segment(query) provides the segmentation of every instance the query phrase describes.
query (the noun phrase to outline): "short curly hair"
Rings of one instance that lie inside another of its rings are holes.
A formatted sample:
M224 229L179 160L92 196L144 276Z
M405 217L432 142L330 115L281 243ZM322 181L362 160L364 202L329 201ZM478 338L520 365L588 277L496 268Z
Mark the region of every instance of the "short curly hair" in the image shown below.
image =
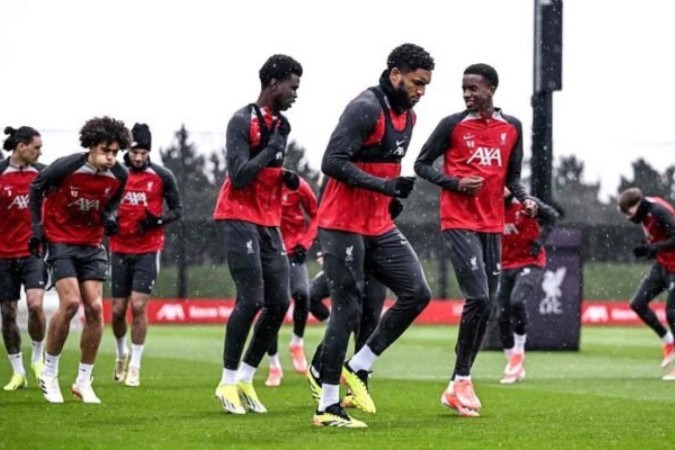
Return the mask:
M300 63L291 57L283 54L275 54L267 59L267 60L261 68L259 72L259 76L262 88L268 87L272 79L283 80L293 74L301 77L303 73L303 69Z
M499 84L499 78L496 69L488 64L482 63L476 63L478 64L473 64L467 67L464 72L464 75L470 74L483 76L493 87L497 88Z
M390 71L395 67L405 73L421 69L432 71L435 67L435 63L433 57L423 48L417 45L410 43L405 43L392 50L387 59L387 70Z
M131 136L123 121L105 116L106 117L98 117L88 120L80 130L80 142L82 147L87 149L98 145L102 143L107 143L118 142L121 151L130 147L131 143Z

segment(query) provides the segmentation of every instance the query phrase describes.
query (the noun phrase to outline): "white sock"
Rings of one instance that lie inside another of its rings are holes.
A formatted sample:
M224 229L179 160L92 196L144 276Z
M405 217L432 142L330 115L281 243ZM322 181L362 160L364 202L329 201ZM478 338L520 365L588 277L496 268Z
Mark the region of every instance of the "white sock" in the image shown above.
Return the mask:
M279 357L279 353L277 353L273 355L268 355L270 367L273 368L281 368L281 366Z
M672 344L674 343L674 339L673 335L671 331L667 331L666 335L664 335L661 339L664 344Z
M525 344L527 335L526 334L520 335L514 333L514 352L518 353L522 353L521 354L525 352Z
M25 369L23 365L22 356L22 352L14 354L8 354L9 359L14 373L21 375L25 375Z
M504 349L504 353L507 359L511 359L510 358L514 351L514 347L508 349Z
M31 359L31 363L36 363L34 362L42 361L44 358L44 340L42 341L31 341L32 352Z
M121 359L127 356L128 354L128 350L126 346L125 340L125 336L120 338L116 338L117 354L117 359Z
M243 362L242 362L239 369L237 373L236 380L246 382L252 382L257 368L249 365Z
M51 355L45 352L45 366L43 370L43 375L51 377L55 377L58 376L59 370L59 363L60 355Z
M368 346L369 345L364 345L348 362L349 367L355 372L362 370L370 371L372 366L375 362L379 356L373 353Z
M471 377L470 375L464 376L455 375L454 380L455 381L471 381Z
M339 385L332 385L323 383L322 389L318 411L322 412L326 410L327 407L337 403L339 403Z
M220 384L233 385L235 384L237 371L235 370L225 369L224 367L223 371Z
M297 335L293 334L291 340L290 345L293 346L298 346L302 347L303 345L303 337L295 336Z
M91 379L91 377L94 365L90 364L80 363L79 365L77 379L76 377L76 382L79 382L84 381L89 382Z
M144 345L138 345L132 344L131 359L129 365L130 367L134 367L140 369L141 365L141 361L142 355L144 349Z

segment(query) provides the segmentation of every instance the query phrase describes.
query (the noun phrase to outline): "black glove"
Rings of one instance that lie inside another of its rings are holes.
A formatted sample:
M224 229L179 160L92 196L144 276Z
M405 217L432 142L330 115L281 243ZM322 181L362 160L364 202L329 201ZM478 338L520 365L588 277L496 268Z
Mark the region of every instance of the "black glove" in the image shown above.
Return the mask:
M33 225L32 230L28 245L29 250L31 254L38 258L42 258L43 250L44 238L43 229L42 225Z
M286 137L280 132L278 128L271 133L269 138L267 147L271 148L277 152L285 150L286 144Z
M387 193L393 197L406 198L409 196L413 189L415 181L415 177L398 177L393 179L387 180Z
M303 246L298 244L294 248L289 256L289 261L295 265L299 265L303 264L306 260L307 254L307 250Z
M531 256L535 257L538 256L543 246L543 245L539 240L535 240L531 242L530 252Z
M633 253L636 258L643 258L643 257L648 259L656 257L657 250L654 245L648 244L640 244L633 248Z
M161 215L155 215L150 211L146 209L145 214L145 218L140 221L139 226L139 231L144 234L149 228L158 227L163 225L163 219Z
M294 172L289 170L283 169L283 182L290 190L294 191L298 189L300 184L299 176Z
M111 218L107 218L103 220L103 225L105 233L107 236L111 236L117 234L119 231L119 226L116 220Z
M396 198L392 198L389 205L389 212L392 219L395 219L400 215L404 208L403 202L400 199Z

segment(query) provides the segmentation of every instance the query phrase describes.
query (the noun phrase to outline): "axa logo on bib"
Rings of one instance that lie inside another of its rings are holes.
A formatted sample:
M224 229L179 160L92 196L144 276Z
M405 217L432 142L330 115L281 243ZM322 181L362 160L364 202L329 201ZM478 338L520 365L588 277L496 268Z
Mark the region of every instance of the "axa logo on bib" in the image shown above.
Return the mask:
M470 157L467 161L467 165L477 160L480 166L492 166L494 161L495 166L502 167L501 148L478 147L474 151Z

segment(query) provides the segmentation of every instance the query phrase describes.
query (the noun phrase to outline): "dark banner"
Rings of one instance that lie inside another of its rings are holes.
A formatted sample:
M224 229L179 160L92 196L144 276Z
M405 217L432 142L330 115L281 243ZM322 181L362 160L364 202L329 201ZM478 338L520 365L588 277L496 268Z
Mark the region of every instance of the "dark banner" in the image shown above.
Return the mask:
M580 338L582 289L581 234L579 230L568 228L556 228L550 235L546 244L547 254L547 265L539 291L527 301L528 323L526 349L531 350L578 350ZM484 348L497 350L502 348L498 324L499 312L497 307L493 312L484 344Z

